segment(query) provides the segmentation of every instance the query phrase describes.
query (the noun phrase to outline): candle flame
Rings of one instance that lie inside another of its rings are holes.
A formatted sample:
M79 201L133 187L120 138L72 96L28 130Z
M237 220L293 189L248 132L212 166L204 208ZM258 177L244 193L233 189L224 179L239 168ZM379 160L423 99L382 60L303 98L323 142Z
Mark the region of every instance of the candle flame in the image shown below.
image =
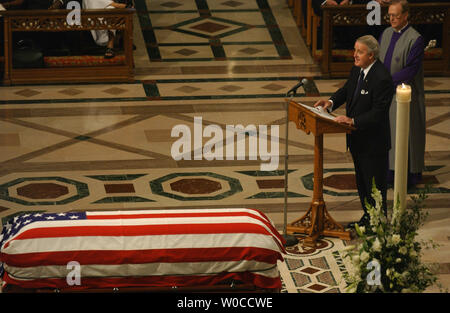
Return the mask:
M402 89L405 89L406 87L404 83L402 83Z

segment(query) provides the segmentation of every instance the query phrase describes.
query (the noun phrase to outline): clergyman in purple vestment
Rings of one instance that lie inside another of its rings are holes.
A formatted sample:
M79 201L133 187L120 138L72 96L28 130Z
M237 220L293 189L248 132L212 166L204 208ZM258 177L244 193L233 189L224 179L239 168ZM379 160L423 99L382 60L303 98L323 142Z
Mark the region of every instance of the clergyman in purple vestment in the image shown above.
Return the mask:
M408 184L411 186L420 182L422 173L424 169L425 141L425 136L426 124L423 68L424 42L423 38L408 22L409 5L406 0L393 0L389 8L389 15L391 26L384 31L379 40L380 44L380 59L391 73L395 88L399 84L404 83L410 85L412 90L412 97L410 107L409 153L408 174ZM395 151L396 117L397 107L396 98L394 95L390 109L391 141L392 146L389 155L389 166L391 179L393 178L393 174L395 162Z

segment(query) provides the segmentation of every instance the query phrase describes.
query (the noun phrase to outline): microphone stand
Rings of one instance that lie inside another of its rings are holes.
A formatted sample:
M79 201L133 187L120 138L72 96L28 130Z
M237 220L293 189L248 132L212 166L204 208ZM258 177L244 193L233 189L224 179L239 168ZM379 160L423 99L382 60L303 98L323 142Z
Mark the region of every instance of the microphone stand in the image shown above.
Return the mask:
M284 217L283 236L286 241L285 246L292 246L298 243L298 239L295 236L287 234L287 207L288 185L288 151L289 117L289 104L296 94L296 90L293 90L291 94L290 90L286 95L287 98L290 95L289 101L285 104L286 117L285 124L286 129L285 132L285 150L284 173Z

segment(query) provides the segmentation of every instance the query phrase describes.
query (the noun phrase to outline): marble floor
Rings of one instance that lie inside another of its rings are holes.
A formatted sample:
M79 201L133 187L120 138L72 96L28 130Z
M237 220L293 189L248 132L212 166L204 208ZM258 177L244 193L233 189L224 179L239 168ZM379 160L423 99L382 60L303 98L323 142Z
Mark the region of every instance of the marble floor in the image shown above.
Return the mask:
M294 221L305 213L311 203L314 148L314 138L297 129L293 122L286 126L284 108L286 92L303 77L310 78L310 84L294 99L310 105L321 97L325 99L344 83L344 79L324 79L301 37L285 0L230 1L222 0L136 0L137 13L134 20L136 80L132 83L112 83L0 86L0 216L3 222L20 212L124 209L245 207L258 208L267 214L279 229L283 230L284 186L284 153L286 144L289 150L288 181L288 222ZM424 261L438 264L439 279L446 288L450 287L450 215L448 202L450 195L450 77L425 77L427 128L424 180L417 187L408 191L411 196L424 188L425 182L432 185L426 205L430 215L420 234L421 239L432 239L442 246L424 254ZM355 187L352 160L345 148L345 137L341 134L324 136L324 196L328 210L335 220L343 224L359 219L362 212ZM323 287L328 278L309 280L298 275L321 275L327 266L318 261L315 271L292 274L286 288L287 292L340 292L343 288ZM239 126L248 127L249 134L232 142L226 128ZM293 260L287 263L288 268L301 269L306 261ZM324 239L324 247L344 245L342 240ZM388 201L392 203L393 189L388 191ZM255 147L266 146L264 154ZM289 137L284 136L288 126Z

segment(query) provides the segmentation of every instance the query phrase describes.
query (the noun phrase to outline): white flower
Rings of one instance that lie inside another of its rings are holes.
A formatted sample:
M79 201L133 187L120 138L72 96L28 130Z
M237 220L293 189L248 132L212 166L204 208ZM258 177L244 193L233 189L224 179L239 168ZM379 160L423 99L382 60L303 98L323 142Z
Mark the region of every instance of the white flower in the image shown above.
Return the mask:
M379 210L381 209L382 201L382 196L380 190L379 190L373 186L372 191L372 197L375 201L375 207L378 211Z
M386 275L389 277L394 277L395 275L395 269L393 268L388 268L386 271Z
M404 246L403 246L399 249L399 253L405 255L409 252L408 251L406 247Z
M408 271L406 271L401 274L403 275L401 275L403 280L406 280L410 274Z
M365 232L365 226L359 226L360 231L363 235Z
M342 250L345 252L351 251L355 249L356 246L354 245L350 245L346 247Z
M395 245L399 244L401 240L401 239L400 235L396 234L395 234L393 235L392 236L392 244Z
M402 261L402 259L401 258L397 258L396 261L396 263L401 263Z
M381 250L381 244L378 238L376 238L372 246L373 251L378 252L382 251Z
M369 253L368 253L365 251L363 251L360 256L360 260L364 263L368 261L370 257Z
M352 260L354 264L359 264L360 260L360 259L359 255L356 255L352 257Z
M412 257L416 257L417 256L417 252L413 249L411 249L409 254L411 258Z

